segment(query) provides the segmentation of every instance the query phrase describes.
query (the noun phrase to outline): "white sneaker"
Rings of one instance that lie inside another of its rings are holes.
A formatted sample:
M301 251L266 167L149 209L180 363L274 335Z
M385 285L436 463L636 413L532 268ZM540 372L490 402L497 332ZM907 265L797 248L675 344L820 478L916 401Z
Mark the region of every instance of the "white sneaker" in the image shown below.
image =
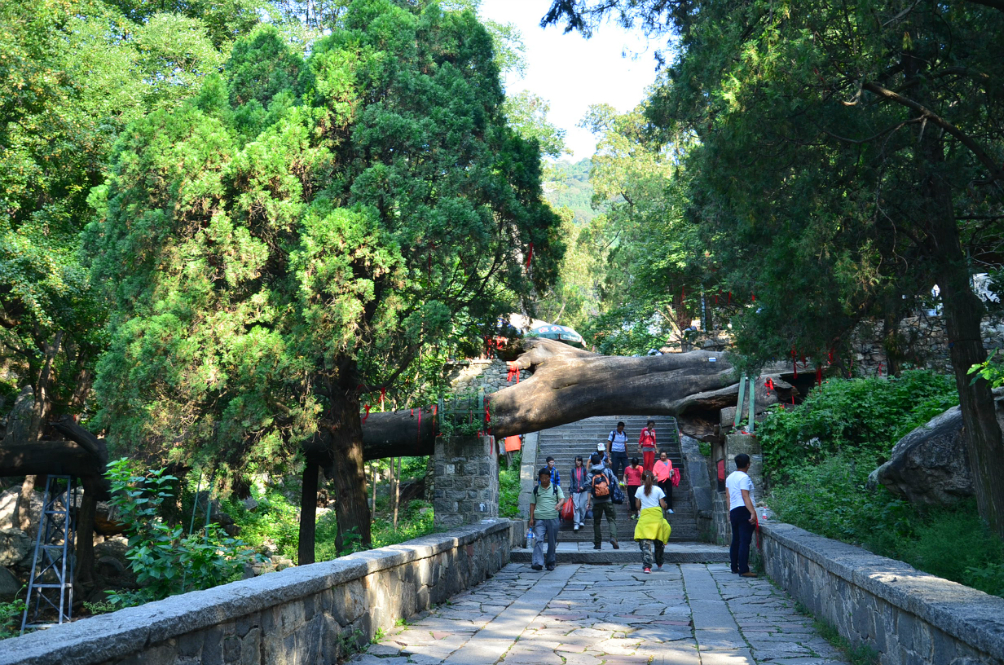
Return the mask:
M670 508L666 511L670 514L674 514L674 510Z
M580 526L577 522L574 526L573 531L578 531L580 527Z

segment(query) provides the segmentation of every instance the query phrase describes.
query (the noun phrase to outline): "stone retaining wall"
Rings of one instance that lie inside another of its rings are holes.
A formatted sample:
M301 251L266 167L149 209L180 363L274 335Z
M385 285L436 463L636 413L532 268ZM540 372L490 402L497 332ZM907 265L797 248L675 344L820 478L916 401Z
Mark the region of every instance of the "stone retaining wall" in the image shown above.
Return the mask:
M161 665L199 663L206 665L325 664L333 664L370 640L379 629L391 630L398 619L410 617L493 575L508 562L511 548L524 525L506 520L495 520L329 561L295 568L70 623L0 642L0 665Z
M1004 598L997 597L921 572L902 562L875 555L860 548L828 539L787 524L765 522L761 527L764 565L767 575L818 617L831 624L854 645L867 644L879 653L882 665L936 664L941 665L969 665L1004 662Z

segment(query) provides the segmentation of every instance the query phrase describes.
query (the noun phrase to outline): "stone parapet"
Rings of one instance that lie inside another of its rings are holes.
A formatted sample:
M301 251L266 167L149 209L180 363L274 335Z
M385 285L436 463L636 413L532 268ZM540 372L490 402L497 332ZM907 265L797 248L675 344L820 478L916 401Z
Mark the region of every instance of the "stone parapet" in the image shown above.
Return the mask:
M761 525L764 567L768 576L818 617L831 624L854 645L867 645L878 651L882 665L898 665L906 663L967 664L1004 662L1004 600L953 582L921 572L902 562L875 555L857 547L828 539L787 524L766 522Z
M162 665L188 663L220 664L337 663L370 641L379 629L390 630L396 623L492 576L508 562L514 536L511 523L503 518L319 563L303 566L86 619L4 641L0 654L0 665Z

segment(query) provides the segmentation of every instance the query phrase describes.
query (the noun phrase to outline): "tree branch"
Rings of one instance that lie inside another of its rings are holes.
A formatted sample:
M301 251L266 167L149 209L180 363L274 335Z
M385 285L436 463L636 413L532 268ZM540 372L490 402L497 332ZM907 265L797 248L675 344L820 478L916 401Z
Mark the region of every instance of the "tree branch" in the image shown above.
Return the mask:
M952 124L917 102L885 88L874 83L869 82L864 84L863 88L883 98L914 110L923 117L929 120L957 139L970 150L973 154L990 172L988 183L1000 179L1004 179L1004 172L982 148L975 140ZM999 3L1004 7L1004 0Z
M1004 0L967 0L968 2L1004 11Z

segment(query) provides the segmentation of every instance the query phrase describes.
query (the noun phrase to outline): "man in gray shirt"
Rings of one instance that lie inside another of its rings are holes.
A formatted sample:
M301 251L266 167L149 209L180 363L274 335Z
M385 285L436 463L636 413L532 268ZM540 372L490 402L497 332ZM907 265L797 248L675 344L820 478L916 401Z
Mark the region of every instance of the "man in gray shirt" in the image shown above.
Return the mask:
M538 473L539 484L534 489L530 498L529 526L534 530L534 547L530 566L534 570L541 570L546 563L547 570L554 570L556 559L556 544L559 527L559 509L565 498L560 486L551 483L551 470L545 466ZM543 553L543 542L546 537L547 543L546 558Z

